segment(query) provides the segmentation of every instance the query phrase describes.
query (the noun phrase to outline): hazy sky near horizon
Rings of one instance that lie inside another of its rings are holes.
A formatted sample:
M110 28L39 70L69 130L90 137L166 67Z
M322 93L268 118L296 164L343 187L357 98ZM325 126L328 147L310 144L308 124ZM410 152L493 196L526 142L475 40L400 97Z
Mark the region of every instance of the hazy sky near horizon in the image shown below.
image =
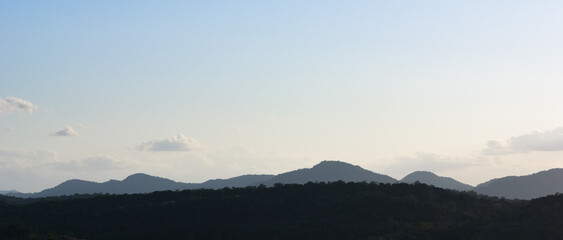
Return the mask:
M141 172L184 182L197 182L246 174L279 173L300 168L308 168L323 160L340 160L400 179L414 170L427 170L474 185L493 178L509 175L521 175L563 166L563 13L563 1L176 1L1 1L0 6L0 190L38 191L72 178L99 181L122 179L131 174Z

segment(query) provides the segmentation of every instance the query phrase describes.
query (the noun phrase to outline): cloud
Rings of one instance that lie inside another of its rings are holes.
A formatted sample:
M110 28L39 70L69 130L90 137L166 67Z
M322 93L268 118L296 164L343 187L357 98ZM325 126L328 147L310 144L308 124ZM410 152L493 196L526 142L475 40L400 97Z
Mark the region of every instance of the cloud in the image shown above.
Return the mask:
M15 128L3 128L4 131L12 132L15 131Z
M79 135L71 126L67 125L66 127L65 125L65 129L58 131L54 133L51 133L50 136L79 136Z
M20 150L0 150L0 189L14 189L25 192L36 191L52 186L63 179L55 179L62 176L52 173L50 166L59 161L59 156L56 152L45 150L30 151Z
M531 133L513 137L504 141L498 141L492 140L487 142L487 147L482 152L488 155L500 155L529 152L534 151L563 151L563 126L549 131L535 131Z
M66 160L65 157L55 152L47 150L4 150L0 149L0 190L9 189L14 189L24 192L34 192L49 188L69 179L81 179L95 181L106 181L112 177L117 176L126 176L134 172L142 172L147 169L138 169L131 172L131 168L139 167L137 163L134 159L129 159L121 157L105 156L98 156L75 159L75 160Z
M0 98L0 115L3 115L9 112L14 111L21 110L25 111L30 114L31 114L36 111L37 111L38 107L30 102L19 98L11 97L8 97L4 98Z
M189 151L190 151L202 148L199 142L192 138L187 138L181 134L167 139L151 141L149 142L143 143L136 148L137 150L142 151Z
M510 147L510 142L508 141L501 141L491 140L486 143L487 147L482 152L486 155L493 155L491 156L499 155L503 155L521 152L524 152L522 151L517 151L517 150Z
M59 159L59 155L55 152L47 150L30 151L12 150L0 150L0 167L15 166L25 167L26 166L38 166L44 163L52 161L56 161Z
M104 156L97 157L91 157L57 164L55 167L62 170L75 171L83 170L88 171L105 171L116 170L126 168L128 164L112 157Z
M409 168L417 170L437 171L437 172L449 170L461 169L473 166L478 165L481 160L469 157L465 157L448 155L444 155L429 153L418 153L414 156L407 156L397 157L394 163L394 167L403 168Z

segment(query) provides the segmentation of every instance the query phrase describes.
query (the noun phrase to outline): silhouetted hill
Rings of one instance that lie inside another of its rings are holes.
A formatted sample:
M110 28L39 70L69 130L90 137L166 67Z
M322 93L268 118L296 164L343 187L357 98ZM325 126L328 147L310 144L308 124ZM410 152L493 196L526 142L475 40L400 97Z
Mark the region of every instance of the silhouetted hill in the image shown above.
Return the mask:
M52 188L41 191L41 192L28 195L28 197L43 197L82 194L107 193L114 194L148 193L156 191L173 190L181 190L193 188L193 184L182 183L159 177L150 176L150 175L139 173L130 176L121 181L115 180L111 180L106 182L100 183L75 179L66 181Z
M26 193L22 193L18 191L12 190L8 190L10 191L0 191L0 195L9 196L17 197L22 198L24 198L28 196L30 194Z
M228 187L244 187L258 184L272 179L276 175L242 175L242 176L226 179L219 179L209 180L205 182L198 185L198 188L217 189Z
M7 191L0 191L0 194L3 195L15 193L17 193L19 192L14 190L11 190Z
M190 184L177 182L164 178L147 175L147 174L138 173L129 176L122 181L115 181L115 180L102 183L102 188L104 189L103 193L147 193L156 191L173 190L181 190L188 189L192 188L194 184Z
M292 183L303 184L309 182L332 182L341 180L345 182L360 182L364 181L368 182L389 183L395 183L397 180L385 175L375 173L357 166L338 161L322 161L322 162L309 169L301 169L280 174L267 181L263 182L266 186L271 186L277 183Z
M60 196L61 195L84 194L98 193L101 192L101 184L94 182L74 179L63 182L55 187L48 189L46 189L38 193L34 194L33 198L34 197Z
M26 198L30 198L59 196L79 194L95 194L100 193L121 194L148 193L158 191L196 189L202 188L213 189L218 189L226 187L243 187L251 185L271 179L274 175L245 175L228 179L220 179L210 180L200 184L192 183L183 183L164 178L152 176L142 173L138 173L129 176L122 181L116 180L111 180L101 183L94 182L75 179L66 181L52 188L36 193L21 193L13 191L5 191L2 195Z
M510 176L491 180L487 182L480 184L474 188L475 192L488 195L508 198L513 199L531 199L563 192L563 169L550 169L552 170L542 171L534 174L523 176Z
M448 177L444 177L438 176L432 172L422 171L416 171L404 177L400 182L409 183L413 183L418 182L442 188L463 191L472 190L473 186L466 184L460 182L452 178Z

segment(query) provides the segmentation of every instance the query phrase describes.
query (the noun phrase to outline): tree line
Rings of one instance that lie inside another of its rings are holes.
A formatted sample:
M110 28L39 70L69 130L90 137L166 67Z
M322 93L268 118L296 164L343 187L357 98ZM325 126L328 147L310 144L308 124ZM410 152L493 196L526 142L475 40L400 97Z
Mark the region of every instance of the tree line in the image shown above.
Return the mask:
M148 194L111 195L107 194L68 196L30 200L4 197L0 199L0 239L360 239L563 239L563 196L555 195L529 201L504 199L479 195L473 192L461 192L433 187L422 184L407 184L347 183L340 181L328 183L277 184L272 187L259 186L213 190L206 189L156 192Z

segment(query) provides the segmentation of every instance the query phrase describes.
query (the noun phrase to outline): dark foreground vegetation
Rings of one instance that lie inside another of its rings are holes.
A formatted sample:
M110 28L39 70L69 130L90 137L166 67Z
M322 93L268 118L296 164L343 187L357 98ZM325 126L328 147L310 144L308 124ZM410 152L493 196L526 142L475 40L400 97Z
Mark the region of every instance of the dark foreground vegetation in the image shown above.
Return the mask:
M78 196L73 197L26 200L6 197L0 198L0 239L563 239L563 196L551 196L530 201L518 201L487 197L473 193L451 191L420 184L335 183L278 184L270 188L265 187L227 188L219 190L196 190L156 192L151 194Z

